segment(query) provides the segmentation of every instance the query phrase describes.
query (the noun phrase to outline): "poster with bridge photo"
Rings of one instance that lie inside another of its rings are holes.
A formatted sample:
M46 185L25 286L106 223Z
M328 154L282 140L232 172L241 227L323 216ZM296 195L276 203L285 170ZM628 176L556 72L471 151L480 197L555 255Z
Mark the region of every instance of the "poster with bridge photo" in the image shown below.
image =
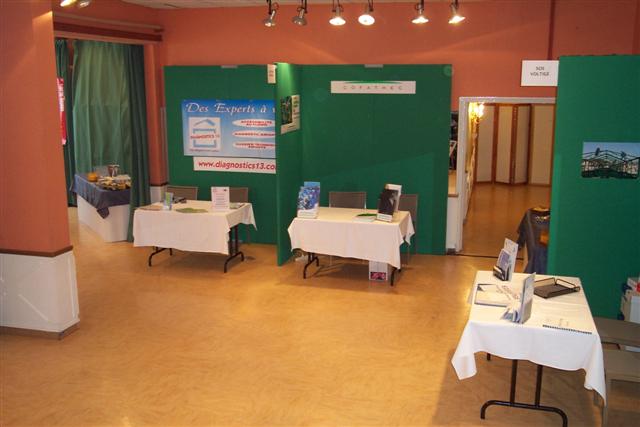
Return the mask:
M584 178L605 178L628 179L638 179L640 156L640 143L630 142L584 142L583 147L581 169L581 176Z

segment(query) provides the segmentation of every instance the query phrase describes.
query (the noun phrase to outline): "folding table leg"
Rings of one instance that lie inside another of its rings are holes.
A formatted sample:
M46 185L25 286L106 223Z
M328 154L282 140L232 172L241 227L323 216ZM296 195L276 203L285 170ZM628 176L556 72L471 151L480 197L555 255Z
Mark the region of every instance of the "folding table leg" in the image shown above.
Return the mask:
M540 401L542 377L543 365L537 365L536 390L534 404L523 403L515 401L516 384L517 376L518 360L512 360L512 367L510 391L510 397L509 401L495 400L490 400L484 403L481 409L480 419L485 419L486 410L490 406L494 405L511 407L525 409L538 410L548 412L554 412L561 416L563 427L568 427L568 419L565 413L561 409L554 407L540 405Z
M237 256L241 256L241 261L244 261L244 256L243 252L239 250L238 225L234 225L229 232L229 241L228 245L229 251L229 256L225 261L223 270L226 274L228 267L228 263Z

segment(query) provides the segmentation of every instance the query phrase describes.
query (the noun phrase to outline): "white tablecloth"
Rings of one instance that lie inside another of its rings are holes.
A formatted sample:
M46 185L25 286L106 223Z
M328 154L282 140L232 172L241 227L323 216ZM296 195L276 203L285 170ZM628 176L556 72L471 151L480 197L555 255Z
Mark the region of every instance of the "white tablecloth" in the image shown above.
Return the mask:
M415 233L409 212L403 211L396 212L393 222L388 223L380 221L362 222L353 220L357 215L364 212L375 213L375 210L320 207L318 217L314 219L302 218L295 218L288 228L292 249L298 248L307 252L345 257L355 258L387 263L397 268L401 268L400 245L405 241L409 242L410 237Z
M185 203L174 204L172 211L156 211L137 209L134 214L133 234L134 238L134 246L155 246L163 248L172 248L186 251L203 252L211 252L228 254L229 231L234 226L240 223L249 224L255 226L255 221L252 206L249 202L237 209L226 211L212 211L212 203L208 201L196 201L190 200ZM184 208L207 209L207 213L180 213L175 210Z
M602 346L583 289L581 291L547 299L534 296L531 317L527 322L521 325L499 318L506 308L472 304L469 319L460 339L458 346L452 359L452 363L459 379L464 379L475 375L477 371L474 354L478 352L485 352L508 359L528 360L537 364L564 370L573 370L584 369L586 373L584 386L588 389L595 389L602 397L606 399ZM478 283L500 283L489 271L478 271L473 286L474 293ZM586 333L542 327L549 324L557 326L559 321L568 328L575 329ZM513 282L521 282L527 274L515 273ZM580 279L571 277L562 277L567 281L580 285ZM549 276L536 276L537 279Z

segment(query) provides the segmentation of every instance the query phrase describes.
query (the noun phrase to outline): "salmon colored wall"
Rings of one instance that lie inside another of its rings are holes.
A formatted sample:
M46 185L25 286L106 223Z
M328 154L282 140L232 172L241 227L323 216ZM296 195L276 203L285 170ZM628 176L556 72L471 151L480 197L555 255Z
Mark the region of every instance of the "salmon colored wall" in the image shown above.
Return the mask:
M571 55L596 55L629 54L633 53L634 33L637 29L637 10L640 5L640 1L634 0L597 1L593 0L557 0L556 5L556 20L553 53L554 58Z
M67 214L64 169L59 120L51 7L47 2L31 1L0 2L0 41L1 47L0 76L2 99L0 117L0 251L20 251L55 252L70 246Z
M86 17L123 21L145 24L157 25L156 18L158 10L123 2L119 0L93 0L89 7L79 8L75 6L65 7L60 6L60 0L51 0L51 6L54 12L61 12Z
M520 87L521 60L526 59L548 59L551 6L556 4L553 34L552 57L569 54L628 54L632 52L638 0L531 0L527 1L497 0L461 3L461 11L468 19L455 27L447 23L449 13L448 2L426 2L426 13L432 22L422 26L410 24L414 2L395 4L375 4L376 23L371 27L364 27L355 22L362 9L362 4L344 4L347 25L340 27L329 26L330 5L309 3L308 26L299 28L290 22L295 13L295 6L281 7L276 17L277 27L267 28L260 24L266 15L266 7L160 11L159 16L165 28L163 50L166 65L213 64L260 64L279 61L302 64L413 63L449 63L453 65L452 109L457 109L459 96L555 96L555 88Z

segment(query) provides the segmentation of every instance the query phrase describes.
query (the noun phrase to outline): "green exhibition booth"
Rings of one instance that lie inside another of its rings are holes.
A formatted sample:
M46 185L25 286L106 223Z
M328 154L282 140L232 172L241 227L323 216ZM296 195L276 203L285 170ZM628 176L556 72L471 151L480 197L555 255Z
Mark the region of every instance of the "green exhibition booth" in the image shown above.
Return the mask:
M303 181L320 181L322 186L321 206L326 206L328 191L367 191L367 207L376 207L378 195L385 183L402 184L404 193L419 194L419 204L416 240L418 252L425 254L445 254L445 244L450 117L451 69L450 65L298 65L279 63L276 70L276 84L267 84L267 67L254 65L232 67L210 66L165 66L169 174L171 183L177 185L199 185L200 198L208 199L210 186L249 186L258 229L250 235L253 242L277 244L277 264L284 264L292 256L287 229L295 215L297 194ZM607 57L561 57L555 134L548 271L552 274L581 277L594 314L615 317L619 303L619 285L628 277L637 275L640 267L640 180L584 179L580 173L583 142L640 142L640 56L612 56ZM299 130L282 134L276 130L276 174L194 171L192 158L183 154L181 104L183 99L272 99L275 106L276 129L281 118L280 99L300 94L301 126ZM416 93L391 95L331 93L331 81L416 81Z
M304 181L319 181L322 187L321 206L327 206L328 191L367 191L367 207L376 207L378 195L386 182L403 185L403 193L419 195L419 203L416 242L419 253L445 254L445 245L450 119L451 67L447 65L389 65L368 67L363 65L299 65L279 63L276 69L276 84L267 84L267 66L250 65L229 67L217 66L165 66L165 79L169 173L171 185L198 185L200 199L208 199L210 186L248 186L258 228L250 234L253 242L277 244L278 264L286 262L292 254L287 229L295 216L298 190ZM235 100L273 100L276 108L276 174L195 171L192 157L183 153L181 104L184 99ZM387 82L392 81L415 81L415 94L353 94L331 93L331 81ZM301 107L300 129L282 134L279 129L281 114L280 99L299 94Z

